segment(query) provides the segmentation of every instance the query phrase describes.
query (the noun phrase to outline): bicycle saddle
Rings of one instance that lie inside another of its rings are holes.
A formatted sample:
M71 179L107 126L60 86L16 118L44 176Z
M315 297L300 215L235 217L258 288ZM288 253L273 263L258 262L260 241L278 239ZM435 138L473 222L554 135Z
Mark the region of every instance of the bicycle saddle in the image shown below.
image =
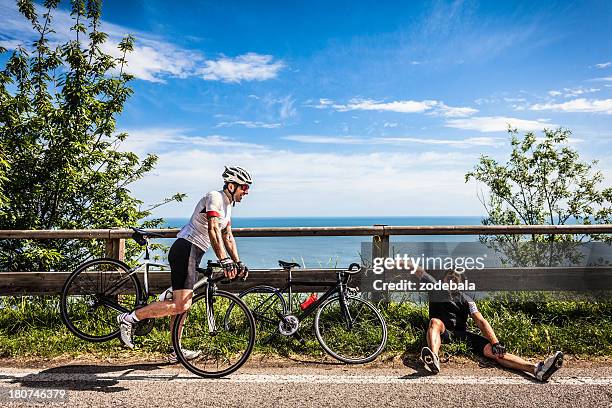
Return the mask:
M133 227L131 229L135 232L132 234L132 238L140 245L146 245L146 238L151 237L163 237L163 235L155 232L151 232L141 229Z
M280 267L284 269L290 269L294 267L301 267L301 265L297 263L293 262L287 262L280 260L278 262Z
M362 267L357 263L351 263L347 270L343 272L350 275L353 275L362 271Z
M146 230L133 227L131 228L135 233L148 237L163 237L163 234L158 233L156 232L146 231Z

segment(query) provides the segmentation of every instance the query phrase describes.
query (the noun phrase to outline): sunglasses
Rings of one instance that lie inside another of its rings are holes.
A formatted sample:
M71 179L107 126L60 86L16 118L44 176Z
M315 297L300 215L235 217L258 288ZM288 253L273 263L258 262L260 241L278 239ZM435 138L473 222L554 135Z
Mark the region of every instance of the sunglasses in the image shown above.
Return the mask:
M240 184L242 185L238 185L242 188L242 190L246 192L250 189L250 185L248 184Z

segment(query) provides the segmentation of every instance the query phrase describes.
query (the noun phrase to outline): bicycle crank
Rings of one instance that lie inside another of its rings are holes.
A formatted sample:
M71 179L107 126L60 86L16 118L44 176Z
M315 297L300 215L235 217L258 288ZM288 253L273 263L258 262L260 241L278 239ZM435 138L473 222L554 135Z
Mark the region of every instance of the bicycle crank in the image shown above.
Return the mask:
M299 320L296 316L292 315L286 315L279 323L279 331L282 335L286 336L290 336L297 332L299 328Z
M134 335L139 336L145 336L149 334L152 330L155 324L155 319L143 319L135 324L134 327Z
M152 330L155 324L155 318L149 318L138 321L134 326L134 336L145 336L149 334ZM136 310L146 306L146 303L143 303L136 306Z

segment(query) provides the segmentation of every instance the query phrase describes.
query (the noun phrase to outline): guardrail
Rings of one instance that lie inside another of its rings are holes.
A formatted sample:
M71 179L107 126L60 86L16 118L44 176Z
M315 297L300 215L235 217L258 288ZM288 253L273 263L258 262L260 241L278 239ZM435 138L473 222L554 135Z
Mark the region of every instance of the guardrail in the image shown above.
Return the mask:
M533 225L471 226L389 226L381 224L370 226L334 227L288 227L236 228L232 230L236 237L294 237L317 236L372 236L372 258L389 256L389 238L393 235L522 235L545 234L612 234L612 224L586 225ZM125 240L130 238L133 232L131 229L99 229L97 230L0 230L0 239L100 239L106 241L106 256L122 260L125 256ZM59 292L68 272L0 272L0 295L23 293L32 294L50 294ZM233 284L227 287L231 290L237 290L260 283L265 283L282 286L285 276L282 271L276 269L254 270L247 282ZM308 269L299 272L303 278L310 280L332 280L337 269ZM523 289L536 289L538 282L550 282L554 275L552 270L538 271L530 270L531 286ZM577 276L590 281L609 275L609 270L582 268ZM164 289L169 286L169 273L154 273L152 277L151 284L154 289ZM490 282L498 282L511 276L513 281L520 282L522 276L508 275L508 270L488 269L489 276L499 276ZM165 238L175 238L179 229L156 229L151 231L161 234ZM535 272L548 274L533 281ZM310 291L314 288L304 287L295 289L303 291Z

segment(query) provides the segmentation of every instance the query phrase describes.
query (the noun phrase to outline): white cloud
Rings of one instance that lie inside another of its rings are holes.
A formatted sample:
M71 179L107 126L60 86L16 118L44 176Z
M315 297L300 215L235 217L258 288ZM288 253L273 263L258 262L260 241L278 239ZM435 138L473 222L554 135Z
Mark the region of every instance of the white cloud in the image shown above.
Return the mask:
M541 130L544 128L550 128L558 126L543 120L526 120L508 117L494 116L496 117L474 117L462 119L456 119L448 120L444 126L448 127L469 130L476 130L482 132L500 132L508 130L508 126L524 131L532 131Z
M181 151L190 150L195 148L202 149L211 149L220 150L240 148L255 149L261 149L264 147L257 144L242 142L222 135L196 136L188 135L190 129L146 128L144 129L125 129L124 132L128 133L129 137L120 145L120 150L125 151L131 151L140 155L171 151Z
M248 149L218 150L195 147L190 149L161 152L155 171L133 186L133 193L147 203L153 203L174 192L188 193L186 202L160 207L155 216L188 216L199 199L208 191L221 187L220 175L224 165L235 164L248 169L254 177L253 187L249 195L234 210L234 216L313 216L324 214L329 216L370 214L373 210L372 197L393 197L375 209L377 215L412 214L416 215L447 214L451 202L453 214L476 214L482 211L474 189L467 188L462 177L477 162L479 152L451 153L426 152L418 155L413 152L373 153L364 154L334 151L302 153L265 147L255 152ZM341 163L350 163L351 171L337 171Z
M594 78L589 80L589 81L594 82L608 82L612 81L612 77L602 77L598 78Z
M282 138L286 140L302 143L317 144L366 144L366 139L361 139L350 136L339 137L337 136L329 136L307 135L290 135Z
M492 104L500 102L500 100L496 98L478 98L474 100L474 103L477 105Z
M0 40L0 47L6 48L8 50L12 50L17 49L21 44L22 46L22 42L15 40Z
M606 62L604 63L599 63L595 65L597 68L602 69L612 66L612 62Z
M144 38L138 38L133 51L126 56L127 64L124 71L135 76L136 78L147 81L163 83L165 77L170 77L185 78L193 75L193 71L197 65L203 58L197 53L190 51L177 48L171 44L160 41ZM122 54L117 47L120 40L117 38L112 38L102 45L101 49L116 58L120 58Z
M265 128L267 129L278 128L282 126L280 123L268 123L257 121L234 121L232 122L221 122L216 125L216 127L224 127L239 126L243 126L249 128Z
M389 102L382 102L368 99L364 100L354 99L347 104L336 104L330 105L335 109L342 112L355 110L376 111L388 111L402 113L417 113L424 112L431 109L437 105L437 101L430 100L420 101L404 100Z
M128 66L124 71L140 79L153 82L163 82L166 77L186 78L193 76L202 76L208 80L217 80L229 82L272 79L284 65L283 61L272 61L273 57L266 55L260 55L252 52L232 58L224 57L217 59L205 58L200 52L181 48L153 34L102 21L100 29L108 34L108 39L101 47L103 51L117 58L122 55L117 47L122 38L129 33L136 37L134 51L127 55ZM6 38L0 44L6 48L13 49L19 44L30 45L38 36L33 30L30 22L23 17L17 9L14 1L0 0L0 14L3 20L0 34ZM74 33L69 30L74 23L68 11L55 9L52 13L52 26L56 32L48 35L51 47L74 38ZM36 6L39 19L45 11L40 6Z
M318 109L326 109L331 107L334 103L334 101L330 99L326 98L319 98L318 102L311 99L308 100L304 102L303 106Z
M383 138L377 139L384 143L399 143L403 144L407 143L412 144L412 143L433 145L448 146L463 148L478 146L490 146L494 147L503 145L505 141L501 138L485 137L473 137L459 140L449 139L432 139L426 138L422 139L416 138Z
M541 111L545 110L567 112L582 112L595 113L612 114L612 99L599 100L595 99L578 98L573 100L562 103L557 103L535 104L530 107L531 110L536 111Z
M306 106L312 107L320 109L332 108L340 112L354 111L358 110L369 111L384 111L402 113L419 113L428 112L426 113L441 115L447 117L467 117L479 111L469 107L455 107L447 106L443 101L429 100L418 101L410 100L403 100L388 102L378 101L370 99L352 99L346 104L339 104L329 99L321 98L318 105L307 104Z
M360 145L400 145L421 144L430 145L449 146L463 148L478 146L500 146L504 144L505 140L500 138L486 137L475 137L463 139L438 139L426 138L404 137L390 137L360 138L349 136L340 137L334 136L304 135L291 135L283 138L283 139L301 143L318 144Z
M440 114L446 117L465 117L470 116L478 112L478 109L467 107L451 107L446 105L442 102L437 103L437 109L436 113Z
M577 87L573 88L564 88L561 90L552 90L547 93L553 97L560 96L562 95L567 98L600 91L600 88L592 88Z
M320 107L324 108L332 105L334 101L326 98L321 98L320 100L319 98Z
M521 102L525 102L526 100L525 98L519 97L505 97L502 99L506 102L512 103Z
M198 61L204 58L200 55L192 51L182 49L153 35L102 21L100 29L108 34L108 39L102 46L103 51L119 58L121 54L117 47L122 38L129 32L136 37L134 51L127 56L128 65L125 71L142 80L157 82L163 82L163 76L170 76L183 77L190 74ZM13 1L4 0L0 1L0 14L3 18L3 24L0 33L9 38L7 45L22 43L28 46L39 36L33 30L30 22L19 13ZM56 9L52 13L52 26L55 32L48 35L51 46L55 46L75 38L69 27L75 24L68 11ZM40 19L45 11L41 6L35 6Z
M221 173L224 165L232 164L244 167L252 173L254 182L251 192L234 210L235 217L260 216L355 216L375 213L380 216L404 214L417 215L442 215L451 213L455 215L480 214L483 208L476 198L477 186L464 184L464 176L477 162L482 150L476 149L446 152L427 151L419 154L408 148L386 153L357 153L341 149L326 149L322 151L299 152L260 145L251 145L220 136L194 137L185 136L186 130L174 129L134 129L129 131L131 139L139 141L141 150L156 153L159 157L155 170L130 187L132 192L147 204L154 203L175 192L188 193L188 198L182 203L174 203L158 208L153 216L174 217L188 217L198 201L208 191L221 187ZM372 197L384 199L384 205L372 208ZM339 171L339 166L350 166L350 171ZM465 139L478 143L478 138ZM496 152L491 155L498 159ZM487 137L481 141L487 143Z
M281 106L279 113L281 120L286 120L293 117L297 116L297 111L294 106L295 100L288 96L279 100Z
M254 53L248 53L234 58L222 57L217 60L209 60L205 61L205 66L197 71L205 80L217 80L225 82L229 82L238 83L242 81L260 81L275 78L279 71L286 65L281 61L275 61L273 56L269 55L261 55Z

